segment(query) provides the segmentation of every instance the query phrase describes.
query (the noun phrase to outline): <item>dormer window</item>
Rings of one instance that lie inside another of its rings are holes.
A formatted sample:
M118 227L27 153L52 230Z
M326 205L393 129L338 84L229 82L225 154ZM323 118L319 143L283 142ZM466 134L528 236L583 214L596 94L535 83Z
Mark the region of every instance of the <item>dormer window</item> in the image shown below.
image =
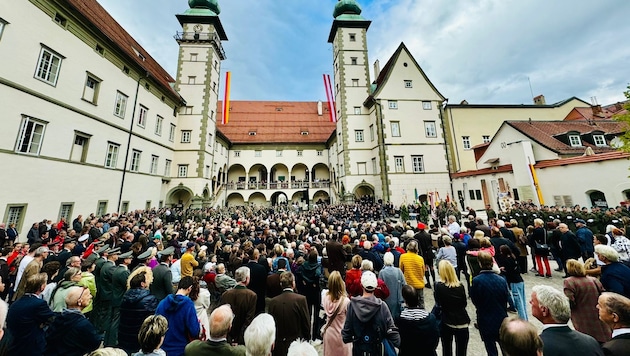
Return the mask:
M607 146L606 141L604 135L600 134L594 134L592 135L594 144L598 147L602 147Z
M254 136L258 133L256 131L249 131L249 136Z
M305 136L309 134L310 133L306 130L302 130L301 133L301 135Z
M579 135L575 134L571 134L567 137L569 138L569 142L571 147L581 147L582 145L581 139Z

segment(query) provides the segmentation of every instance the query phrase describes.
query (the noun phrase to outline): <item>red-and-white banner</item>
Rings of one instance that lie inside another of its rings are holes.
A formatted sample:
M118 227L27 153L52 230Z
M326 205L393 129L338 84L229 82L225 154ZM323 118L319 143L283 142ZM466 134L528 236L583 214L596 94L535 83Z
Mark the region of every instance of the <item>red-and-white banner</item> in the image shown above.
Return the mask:
M336 108L332 86L331 82L330 75L324 74L323 76L325 87L327 100L330 116L330 122L336 123L337 121Z

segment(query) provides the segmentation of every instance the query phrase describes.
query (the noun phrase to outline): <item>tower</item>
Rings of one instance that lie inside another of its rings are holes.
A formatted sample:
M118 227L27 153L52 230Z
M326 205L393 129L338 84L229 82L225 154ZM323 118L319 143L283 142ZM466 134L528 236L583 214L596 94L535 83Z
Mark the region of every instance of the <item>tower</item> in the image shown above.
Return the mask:
M189 0L189 9L182 14L176 15L184 31L176 33L175 38L179 46L179 53L175 89L186 99L186 106L181 109L178 116L177 127L171 127L169 132L175 150L173 166L176 172L169 186L168 197L185 197L191 195L193 207L198 207L213 194L211 182L215 157L214 150L216 135L216 110L220 85L220 63L226 58L222 43L227 37L219 18L220 8L217 0ZM170 201L182 199L169 198Z

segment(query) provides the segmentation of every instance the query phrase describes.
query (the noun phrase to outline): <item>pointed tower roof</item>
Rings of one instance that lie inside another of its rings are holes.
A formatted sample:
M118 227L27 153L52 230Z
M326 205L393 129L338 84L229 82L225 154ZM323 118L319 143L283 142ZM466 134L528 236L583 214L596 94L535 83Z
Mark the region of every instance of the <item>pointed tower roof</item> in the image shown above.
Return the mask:
M339 0L333 12L334 21L329 35L328 42L332 43L336 32L339 27L354 28L369 28L371 22L362 17L361 14L362 10L356 0Z

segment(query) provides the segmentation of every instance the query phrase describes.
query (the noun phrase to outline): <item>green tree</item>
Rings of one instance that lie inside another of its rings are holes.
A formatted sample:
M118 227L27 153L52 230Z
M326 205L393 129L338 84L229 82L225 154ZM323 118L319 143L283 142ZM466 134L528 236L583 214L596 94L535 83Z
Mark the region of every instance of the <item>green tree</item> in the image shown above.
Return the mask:
M624 122L630 129L630 83L627 87L628 90L625 91L624 94L627 99L629 99L624 106L627 112L624 114L618 115L613 118L617 121ZM630 130L628 130L618 137L621 141L622 145L620 148L621 150L626 152L630 152Z

